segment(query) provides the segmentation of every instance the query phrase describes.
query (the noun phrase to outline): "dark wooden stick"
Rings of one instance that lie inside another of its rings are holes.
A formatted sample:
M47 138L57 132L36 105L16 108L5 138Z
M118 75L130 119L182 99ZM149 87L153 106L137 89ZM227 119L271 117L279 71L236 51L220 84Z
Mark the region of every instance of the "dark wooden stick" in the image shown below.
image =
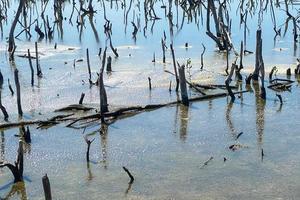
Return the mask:
M4 81L3 76L1 72L1 69L0 72L0 89L4 88L3 87L3 85Z
M29 64L31 71L31 86L34 86L34 71L31 58L30 51L28 48L27 52L28 50L28 58Z
M173 44L170 44L170 47L172 55L173 64L175 77L176 79L176 90L175 88L176 92L177 92L179 88L179 80L177 70L176 64L175 55L173 47Z
M24 133L24 139L26 143L31 143L31 135L28 125L27 128L25 132Z
M89 81L91 84L91 72L90 63L89 54L89 50L87 47L86 52L87 60L87 64L89 76Z
M44 189L45 200L52 200L51 189L50 182L48 177L46 173L42 178L43 189Z
M203 70L204 65L203 60L204 54L206 50L206 48L202 42L203 50L201 54L201 70Z
M2 89L0 89L0 108L4 116L4 120L6 120L10 117L9 116L7 112L6 109L2 104L2 97L1 99L2 93Z
M37 75L38 77L42 77L42 73L39 62L38 51L38 45L36 41L35 43L35 47L36 61Z
M107 61L106 70L107 72L111 72L112 70L112 66L111 68L112 62L112 57L110 56L108 56Z
M18 74L18 69L15 69L14 73L15 81L16 89L17 97L17 101L18 113L20 117L21 115L22 117L23 113L21 105L21 95L20 86Z
M79 104L82 104L83 102L84 96L85 98L85 93L82 93L79 101Z
M181 93L181 99L182 103L186 106L189 106L189 102L187 90L186 84L185 71L185 67L183 64L182 66L178 66L179 76L180 87Z
M132 184L134 181L134 177L133 176L126 167L123 166L123 170L127 173L130 178L130 180L129 184Z
M99 79L100 96L100 112L102 116L104 114L102 113L108 112L108 108L107 97L106 91L104 85L103 77L103 73L105 65L106 59L106 52L107 48L105 48L103 55L102 61L102 65L100 70ZM102 117L102 122L104 122L104 120Z
M235 97L229 85L230 85L230 82L231 84L233 74L236 67L237 66L233 63L229 74L225 81L226 88L228 92L228 94L229 94L231 98L231 99L232 104L235 100Z
M10 90L12 97L14 94L14 92L10 83L10 79L8 79L8 83L9 89Z
M86 143L87 143L87 148L86 157L86 161L88 162L91 160L89 158L90 146L95 139L95 137L93 140L89 140L87 137L87 134L84 138Z
M151 82L151 78L149 76L148 78L149 86L149 90L153 89L152 88Z

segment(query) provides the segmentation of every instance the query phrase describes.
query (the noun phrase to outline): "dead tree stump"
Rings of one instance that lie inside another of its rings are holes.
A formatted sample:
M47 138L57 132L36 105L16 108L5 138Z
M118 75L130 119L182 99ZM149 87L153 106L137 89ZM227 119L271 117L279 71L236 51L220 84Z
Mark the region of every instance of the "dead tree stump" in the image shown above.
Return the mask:
M186 106L189 106L189 102L187 90L185 74L185 67L183 64L182 66L178 66L179 78L180 87L181 95L181 99L182 103Z

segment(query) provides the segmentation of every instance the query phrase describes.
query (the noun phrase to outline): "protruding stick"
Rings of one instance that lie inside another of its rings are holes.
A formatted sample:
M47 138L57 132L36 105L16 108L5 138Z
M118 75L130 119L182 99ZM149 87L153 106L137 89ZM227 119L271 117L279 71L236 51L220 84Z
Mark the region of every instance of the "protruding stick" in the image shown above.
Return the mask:
M48 177L46 173L42 178L43 187L45 196L45 200L52 200L51 190L49 178Z
M130 180L129 184L132 184L134 181L134 177L133 176L126 167L123 166L123 170L127 173L130 178Z
M21 105L21 95L20 86L18 74L18 69L15 69L14 73L15 81L16 89L17 97L17 101L18 113L21 117L23 114L23 113Z

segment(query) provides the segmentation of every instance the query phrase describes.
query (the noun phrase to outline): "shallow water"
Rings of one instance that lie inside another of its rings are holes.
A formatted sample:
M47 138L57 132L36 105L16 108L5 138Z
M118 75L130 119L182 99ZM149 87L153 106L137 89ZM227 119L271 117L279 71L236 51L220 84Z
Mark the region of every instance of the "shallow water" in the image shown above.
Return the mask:
M100 134L98 124L86 130L84 134L93 133L90 137L95 139L91 147L91 162L88 167L85 160L86 145L83 137L82 131L66 128L64 124L41 130L31 126L32 144L26 146L25 167L25 185L20 184L17 190L9 183L14 179L7 169L0 169L0 197L4 198L11 190L17 192L8 199L43 199L42 177L46 172L50 180L54 199L298 199L300 183L300 138L298 132L299 87L298 82L293 84L292 92L282 93L284 102L281 107L273 91L267 90L267 99L265 103L252 92L246 93L233 104L229 104L229 99L225 98L192 103L189 108L179 105L167 107L120 120L110 126ZM97 49L106 45L106 38L103 32L104 21L102 4L94 2L97 13L92 20L98 32L99 42L86 16L85 25L81 39L76 24L76 15L73 16L74 27L69 24L68 19L72 8L71 3L65 2L64 7L67 19L63 22L64 34L62 39L56 30L54 39L50 42L45 40L39 42L40 62L44 77L40 79L35 79L35 87L30 87L30 72L27 59L16 57L14 63L8 62L6 39L10 25L3 25L3 36L0 46L0 68L5 80L9 78L14 88L13 69L18 68L20 76L24 119L44 119L53 115L52 111L70 104L77 103L82 92L86 94L85 103L96 107L99 103L99 87L89 87L85 51L89 47L93 80L96 80L100 65ZM149 24L144 38L142 28L144 27L143 12L139 12L134 1L130 11L127 28L123 23L124 10L120 9L120 2L110 7L110 2L105 2L107 18L113 22L113 45L118 48L119 58L113 58L113 73L105 75L105 81L110 106L144 105L174 101L178 97L173 90L170 94L168 90L170 79L175 86L174 77L163 70L172 70L171 53L167 51L167 64L162 63L160 40L166 30L168 45L170 41L169 26L160 2L155 3L156 12L163 19L155 21L152 32ZM224 83L225 55L216 51L214 42L205 35L205 13L203 25L185 21L181 30L174 27L174 42L176 57L182 63L191 58L193 67L191 71L193 81L201 83ZM278 37L275 43L272 23L268 12L263 21L263 53L267 72L275 65L279 68L278 76L283 77L288 67L295 68L299 50L293 46L291 25L285 37ZM1 131L1 160L14 161L18 145L18 128ZM16 97L11 96L5 82L1 100L10 114L10 121L17 121ZM235 13L238 1L233 1L231 11L233 18L232 38L237 51L243 35L243 28L239 29L239 15ZM32 41L27 41L23 33L16 42L17 48L16 55L24 55L29 48L34 55L34 42L38 38L32 30L33 36ZM248 20L250 32L247 38L247 50L255 51L255 32L257 28L257 14ZM141 15L141 25L135 42L131 37L132 27L130 23L134 14ZM245 56L243 73L244 77L253 71L254 55ZM202 51L201 42L206 46L204 71L200 71L200 55ZM126 166L136 178L129 189L129 179L121 166ZM276 8L278 26L285 21L285 12ZM243 147L233 153L228 147L233 144L241 144ZM53 21L52 1L50 1L46 12ZM148 90L148 76L152 79L152 92ZM9 9L9 23L15 9ZM73 61L83 58L84 62L77 62L73 68ZM178 16L180 25L182 13L181 8ZM154 52L157 62L151 63ZM236 138L240 132L244 132L237 141ZM13 1L11 7L15 8L17 2ZM183 48L188 41L190 48ZM107 54L114 57L109 48ZM234 61L234 55L230 55L230 61ZM15 34L23 29L17 27ZM265 155L262 160L261 153L262 149ZM213 157L207 165L203 164ZM192 98L196 93L190 92ZM57 42L57 50L53 49ZM173 7L174 14L177 8Z

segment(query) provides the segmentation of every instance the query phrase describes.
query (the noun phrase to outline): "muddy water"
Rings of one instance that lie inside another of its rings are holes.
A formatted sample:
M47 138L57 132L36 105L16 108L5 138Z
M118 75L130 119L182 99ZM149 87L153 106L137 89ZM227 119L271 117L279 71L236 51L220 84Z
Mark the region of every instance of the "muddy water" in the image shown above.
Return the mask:
M24 184L12 185L13 177L7 169L0 169L0 197L4 197L13 192L9 199L43 199L43 190L40 179L46 172L50 180L54 199L295 199L299 199L300 173L298 121L299 89L295 82L291 93L283 93L284 104L280 106L273 91L267 90L267 99L265 103L255 96L255 92L246 93L233 104L229 104L226 98L194 103L190 107L174 106L140 114L117 122L100 132L100 125L86 129L85 134L90 133L95 140L91 148L91 162L88 167L85 161L86 145L83 138L82 130L69 129L61 125L45 130L31 128L32 136L32 144L26 147ZM98 33L94 33L88 17L85 18L85 25L81 37L76 25L76 15L73 16L74 27L69 24L68 19L72 8L71 3L66 3L64 8L67 19L63 23L64 32L63 37L56 32L52 42L43 40L39 42L40 60L44 78L35 80L35 88L30 87L30 71L27 59L16 57L15 63L8 62L6 38L10 26L5 24L0 49L0 63L1 71L5 79L10 78L13 87L13 69L18 68L22 85L22 102L25 119L48 118L54 109L78 102L81 92L87 93L84 102L89 105L97 106L99 101L98 87L89 87L85 51L89 47L93 80L96 80L100 65L98 49L107 43L103 28L104 23L102 4L94 3L97 11L92 21ZM110 9L110 3L106 2L106 16L113 24L113 43L121 56L113 61L113 73L105 76L109 103L113 106L141 105L174 101L177 97L175 92L168 93L170 79L175 84L174 77L163 70L172 70L171 52L167 51L167 63L163 65L160 40L166 30L168 45L170 42L169 25L159 1L156 5L157 14L163 19L155 21L152 32L149 22L144 38L142 28L144 27L143 12L141 12L141 27L136 40L132 39L131 33L133 29L130 23L134 14L139 14L136 1L132 3L127 28L123 22L124 11L114 3ZM199 30L196 23L185 20L182 29L174 27L174 43L176 56L181 63L190 58L193 66L191 70L192 80L202 83L224 83L225 54L216 52L214 43L205 34L205 29L199 21ZM263 25L263 53L266 67L268 72L275 64L279 69L278 75L282 77L288 67L294 68L299 51L293 44L291 27L285 37L278 37L274 43L271 17L266 13ZM19 128L1 131L1 160L14 161L19 140L14 135L18 133ZM233 19L232 39L238 51L243 34L243 28L239 29L239 16L236 12L237 2L233 2L231 12ZM11 97L5 80L2 101L10 114L10 121L17 120L16 97ZM34 43L37 37L33 32L33 38L28 42L23 34L16 42L17 48L16 55L24 55L29 48L34 55ZM255 31L257 27L257 15L248 18L248 26L250 30L247 40L247 50L255 51ZM243 73L247 74L253 70L254 55L245 56ZM200 55L202 51L201 42L206 46L204 71L200 71ZM129 179L121 166L125 166L134 174L135 182L129 187ZM277 25L282 25L285 20L285 13L276 8ZM45 11L53 21L52 1ZM148 77L152 78L153 91L148 92ZM234 143L242 147L233 152L228 148ZM10 23L15 9L9 9ZM178 17L181 25L182 10L179 8ZM176 7L173 7L175 24L177 18ZM77 62L73 67L73 61L83 58L84 62ZM154 52L157 62L151 63ZM240 132L244 132L237 141L236 138ZM12 2L12 8L16 7L16 2ZM190 47L184 48L186 41ZM114 57L109 48L108 54ZM262 148L265 155L262 160ZM19 26L16 33L22 30ZM204 165L212 156L213 159ZM229 59L234 60L234 54ZM58 44L54 50L54 43Z

